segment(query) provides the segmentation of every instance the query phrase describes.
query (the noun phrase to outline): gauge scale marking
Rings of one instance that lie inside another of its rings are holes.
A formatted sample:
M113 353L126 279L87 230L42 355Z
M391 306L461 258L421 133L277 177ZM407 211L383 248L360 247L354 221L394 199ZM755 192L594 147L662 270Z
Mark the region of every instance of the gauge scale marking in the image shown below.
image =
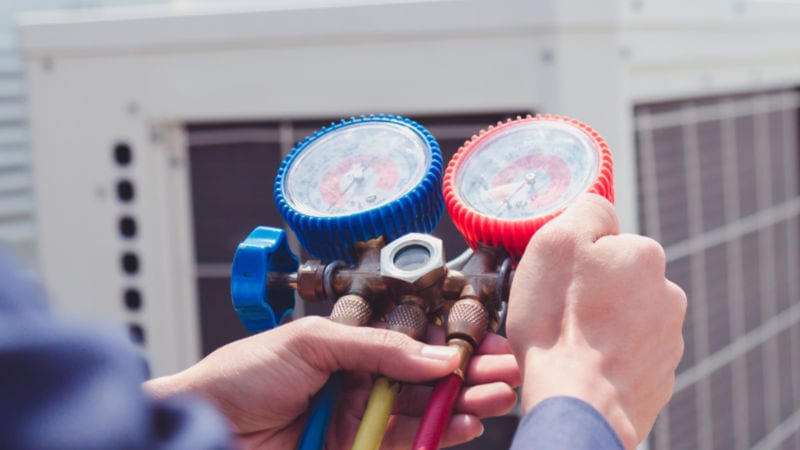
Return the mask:
M597 152L592 143L582 131L565 124L539 121L523 123L502 130L476 145L464 159L455 178L456 189L462 200L475 211L486 216L507 220L522 220L550 213L562 208L578 195L587 191L596 176L599 164Z
M297 211L310 216L329 217L353 214L382 206L408 193L421 182L430 164L430 153L423 139L410 128L396 124L370 122L347 126L320 138L302 152L288 169L286 176L286 201Z

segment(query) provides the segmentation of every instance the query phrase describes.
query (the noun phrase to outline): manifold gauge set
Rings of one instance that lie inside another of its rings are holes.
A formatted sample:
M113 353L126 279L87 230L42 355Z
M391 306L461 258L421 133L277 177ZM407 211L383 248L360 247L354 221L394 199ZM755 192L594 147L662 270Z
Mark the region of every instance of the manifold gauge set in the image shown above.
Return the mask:
M603 138L582 122L558 116L519 117L489 127L465 142L445 168L437 141L421 124L399 116L381 115L342 120L320 130L297 144L281 165L275 179L274 198L280 212L304 249L316 259L301 261L290 251L284 229L258 226L239 244L232 264L231 289L233 305L245 327L254 334L277 326L293 311L295 292L306 301L332 301L331 320L353 326L367 326L372 320L386 321L387 327L423 341L429 323L445 327L448 345L458 348L461 366L451 375L438 381L413 444L414 450L436 450L462 385L468 362L486 334L497 329L516 266L532 235L584 192L596 193L614 201L611 153ZM353 445L354 450L379 449L400 383L378 375ZM337 372L316 396L298 449L322 450L344 375ZM470 249L448 264L441 240L431 235L445 208Z

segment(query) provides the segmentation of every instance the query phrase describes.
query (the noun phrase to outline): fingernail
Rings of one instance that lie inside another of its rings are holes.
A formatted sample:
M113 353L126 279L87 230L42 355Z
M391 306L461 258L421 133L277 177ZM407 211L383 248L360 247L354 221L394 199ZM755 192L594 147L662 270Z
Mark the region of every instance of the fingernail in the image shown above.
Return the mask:
M448 361L456 357L458 353L458 349L454 347L444 346L439 346L425 345L421 352L421 356L431 359Z
M480 423L479 421L480 426L480 430L477 436L475 437L479 437L483 435L485 431L485 428L481 421Z

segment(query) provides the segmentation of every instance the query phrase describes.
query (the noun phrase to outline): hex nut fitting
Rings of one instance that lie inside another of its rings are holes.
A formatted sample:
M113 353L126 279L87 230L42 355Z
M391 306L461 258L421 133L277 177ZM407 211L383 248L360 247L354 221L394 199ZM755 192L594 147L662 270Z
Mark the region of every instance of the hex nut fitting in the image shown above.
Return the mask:
M323 278L325 265L316 260L311 260L300 265L297 272L297 292L300 297L307 301L320 301L326 298L323 286Z
M446 273L446 263L444 256L442 241L434 236L418 233L410 233L390 243L381 249L380 260L380 268L381 276L389 283L399 283L415 289L423 289L431 286L441 279ZM399 265L407 252L414 252L425 260L406 267Z

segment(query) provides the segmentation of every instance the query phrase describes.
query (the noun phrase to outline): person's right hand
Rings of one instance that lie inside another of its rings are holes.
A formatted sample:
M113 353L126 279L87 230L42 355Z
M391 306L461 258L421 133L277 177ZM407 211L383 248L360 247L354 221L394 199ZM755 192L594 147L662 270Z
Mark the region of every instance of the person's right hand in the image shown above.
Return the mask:
M584 195L561 215L540 229L531 240L517 268L511 289L507 325L509 341L523 373L522 407L527 411L546 398L564 396L576 397L589 403L605 417L628 449L633 449L650 431L657 415L671 397L676 369L684 348L681 329L687 305L686 296L682 289L665 278L665 257L663 249L656 241L645 237L619 233L618 221L613 205L598 195Z

